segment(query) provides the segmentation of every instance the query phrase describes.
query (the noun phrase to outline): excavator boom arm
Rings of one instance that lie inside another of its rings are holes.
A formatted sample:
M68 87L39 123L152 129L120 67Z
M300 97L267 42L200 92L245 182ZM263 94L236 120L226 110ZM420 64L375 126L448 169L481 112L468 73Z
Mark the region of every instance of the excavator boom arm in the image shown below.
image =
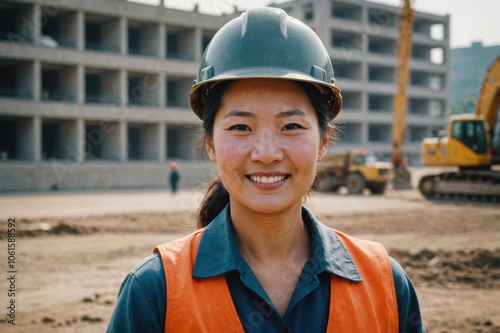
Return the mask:
M393 151L392 160L395 167L398 167L402 161L402 147L404 140L404 134L406 122L407 103L407 89L409 78L409 61L411 56L412 46L412 33L414 17L414 12L410 4L410 0L404 0L404 4L401 10L399 20L398 55L397 80L397 84L396 93L394 101L393 143Z
M484 117L487 121L491 130L495 129L497 118L497 114L500 103L500 57L499 55L489 68L485 76L480 92L476 107L476 115Z

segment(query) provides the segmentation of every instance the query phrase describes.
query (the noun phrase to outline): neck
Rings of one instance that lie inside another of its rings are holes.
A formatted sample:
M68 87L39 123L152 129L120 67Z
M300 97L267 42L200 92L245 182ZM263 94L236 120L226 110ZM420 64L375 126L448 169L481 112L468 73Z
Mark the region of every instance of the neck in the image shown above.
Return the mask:
M302 206L298 205L285 211L274 214L260 214L244 212L239 210L237 205L231 205L231 216L238 244L243 255L247 261L257 261L262 263L276 261L285 261L290 260L294 261L306 259L309 254L309 236L307 228L302 219Z

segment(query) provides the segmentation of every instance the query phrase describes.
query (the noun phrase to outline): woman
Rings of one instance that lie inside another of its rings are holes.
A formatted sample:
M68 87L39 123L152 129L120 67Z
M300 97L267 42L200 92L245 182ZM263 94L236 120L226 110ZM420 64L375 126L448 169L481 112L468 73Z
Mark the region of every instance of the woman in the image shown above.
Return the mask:
M331 123L341 108L341 95L335 83L331 61L322 43L309 27L278 9L263 8L250 10L228 23L216 34L205 52L198 77L191 91L190 106L203 123L206 149L210 158L217 166L219 177L211 183L199 211L198 230L182 239L157 246L154 254L143 261L127 277L121 287L117 304L107 332L416 332L423 332L418 301L412 284L400 266L390 258L380 244L355 239L325 227L303 205L303 199L309 192L315 177L317 164L326 154L332 129Z

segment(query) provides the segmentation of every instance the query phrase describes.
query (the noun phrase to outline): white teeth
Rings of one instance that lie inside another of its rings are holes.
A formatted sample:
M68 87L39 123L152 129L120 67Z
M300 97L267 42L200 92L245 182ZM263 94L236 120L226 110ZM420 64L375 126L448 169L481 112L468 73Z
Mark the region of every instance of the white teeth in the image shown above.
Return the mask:
M251 180L258 183L269 184L276 183L281 181L286 177L283 175L281 176L274 176L270 177L260 176L250 176Z

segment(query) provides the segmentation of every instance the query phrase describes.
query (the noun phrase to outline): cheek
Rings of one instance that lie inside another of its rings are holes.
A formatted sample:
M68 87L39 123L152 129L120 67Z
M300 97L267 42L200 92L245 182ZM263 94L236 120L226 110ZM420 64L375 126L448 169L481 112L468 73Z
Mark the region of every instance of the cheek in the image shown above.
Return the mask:
M234 137L230 135L220 135L214 138L214 145L218 164L220 168L227 169L235 165L239 165L246 154L250 145L244 140L239 139Z
M316 162L319 151L319 141L312 138L301 138L303 139L293 140L288 146L288 150L295 158L300 160L304 163L309 163Z

